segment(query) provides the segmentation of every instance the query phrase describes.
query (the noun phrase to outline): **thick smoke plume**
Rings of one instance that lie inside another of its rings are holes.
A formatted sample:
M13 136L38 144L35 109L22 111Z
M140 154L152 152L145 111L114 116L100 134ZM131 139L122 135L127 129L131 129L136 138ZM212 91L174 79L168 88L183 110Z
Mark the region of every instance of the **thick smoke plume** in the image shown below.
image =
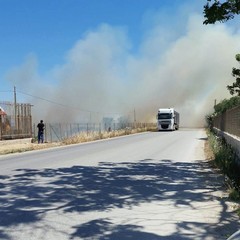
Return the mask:
M131 46L131 42L125 29L111 26L105 24L101 25L94 31L89 31L67 52L65 64L57 66L49 72L44 74L44 78L38 74L38 65L36 57L30 56L23 65L10 72L7 77L21 90L32 95L41 97L41 99L30 97L29 102L33 104L33 113L35 121L43 119L47 122L63 122L100 121L102 117L118 117L124 114L133 120L135 110L137 121L146 122L154 122L158 108L167 107L174 107L181 113L181 126L203 126L205 115L212 111L215 98L219 101L229 96L226 86L235 80L231 77L231 70L235 64L235 54L239 52L240 42L240 35L235 33L225 25L206 26L202 25L202 17L193 14L188 20L187 28L182 29L173 34L173 29L168 30L167 26L160 23L156 24L146 33L140 47Z

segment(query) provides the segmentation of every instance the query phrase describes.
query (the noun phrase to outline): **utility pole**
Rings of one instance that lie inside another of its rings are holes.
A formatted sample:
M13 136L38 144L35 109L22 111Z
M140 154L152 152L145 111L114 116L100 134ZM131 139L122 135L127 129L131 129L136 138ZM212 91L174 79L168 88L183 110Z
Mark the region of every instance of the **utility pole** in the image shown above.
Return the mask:
M136 112L134 107L134 123L136 123Z
M136 112L134 107L134 128L138 127L136 125Z
M17 128L17 103L16 92L16 88L14 85L14 111L15 125L16 130Z

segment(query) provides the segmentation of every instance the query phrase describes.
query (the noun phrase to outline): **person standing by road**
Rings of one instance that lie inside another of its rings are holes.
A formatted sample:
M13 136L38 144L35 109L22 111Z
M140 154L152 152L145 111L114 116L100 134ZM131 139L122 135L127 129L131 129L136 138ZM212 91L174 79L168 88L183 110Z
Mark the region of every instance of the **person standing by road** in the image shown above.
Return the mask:
M43 120L40 120L40 121L37 126L38 130L38 143L43 143L44 139L44 130L45 124L44 126Z

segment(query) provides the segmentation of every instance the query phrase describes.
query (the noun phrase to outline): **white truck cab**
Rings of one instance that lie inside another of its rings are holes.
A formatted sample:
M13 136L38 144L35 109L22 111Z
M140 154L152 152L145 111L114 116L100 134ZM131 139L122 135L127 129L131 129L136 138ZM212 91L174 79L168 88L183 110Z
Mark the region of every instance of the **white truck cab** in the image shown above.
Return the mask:
M174 110L174 108L161 108L158 110L157 119L157 125L158 131L165 130L172 130L172 131L180 129L179 128L179 113Z

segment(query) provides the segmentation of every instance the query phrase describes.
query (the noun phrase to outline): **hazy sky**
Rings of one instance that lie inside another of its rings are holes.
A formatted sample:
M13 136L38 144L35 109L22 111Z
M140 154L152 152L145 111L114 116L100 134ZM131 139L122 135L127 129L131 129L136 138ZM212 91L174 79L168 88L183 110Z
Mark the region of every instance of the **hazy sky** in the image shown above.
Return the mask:
M225 24L203 25L203 5L208 1L204 0L45 0L38 1L25 0L0 0L0 101L13 101L13 86L17 87L17 101L33 103L33 118L37 121L42 117L45 121L58 122L73 122L93 120L97 121L104 116L112 116L116 117L124 114L132 118L135 109L138 121L155 121L157 109L163 107L174 107L181 113L182 125L187 126L198 126L203 124L205 115L213 110L214 98L218 101L229 97L226 85L231 84L234 80L231 76L231 68L236 65L235 54L239 53L240 45L240 30L236 20Z

